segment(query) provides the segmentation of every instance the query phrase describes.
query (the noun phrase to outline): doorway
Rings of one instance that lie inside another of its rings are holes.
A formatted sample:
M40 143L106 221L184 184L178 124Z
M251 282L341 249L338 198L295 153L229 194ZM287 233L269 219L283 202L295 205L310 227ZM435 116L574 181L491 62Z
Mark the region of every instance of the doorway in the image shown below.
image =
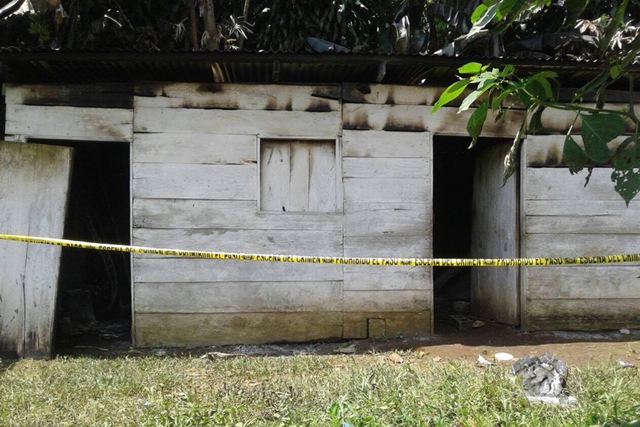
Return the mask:
M61 254L58 300L56 314L56 347L64 347L69 343L74 343L89 335L108 336L130 340L129 332L131 321L131 274L130 255L126 253L78 249L64 247ZM29 140L33 142L74 147L73 165L64 235L64 239L130 245L130 144L120 142Z
M433 136L433 215L434 219L433 238L433 256L437 258L462 258L469 257L471 250L472 190L474 170L474 150L469 150L470 138L458 137ZM467 312L471 299L471 276L469 267L433 267L433 280L435 333L452 326L449 318L454 306L462 308L456 310L461 313Z
M511 145L511 140L495 138L482 138L472 149L468 148L471 141L468 137L435 136L433 140L433 210L434 218L433 241L433 255L438 258L491 258L514 257L518 254L517 172L504 186L502 181L503 160ZM514 325L519 323L519 300L517 270L513 267L434 267L433 273L435 332L463 326L452 315L473 316L490 319Z

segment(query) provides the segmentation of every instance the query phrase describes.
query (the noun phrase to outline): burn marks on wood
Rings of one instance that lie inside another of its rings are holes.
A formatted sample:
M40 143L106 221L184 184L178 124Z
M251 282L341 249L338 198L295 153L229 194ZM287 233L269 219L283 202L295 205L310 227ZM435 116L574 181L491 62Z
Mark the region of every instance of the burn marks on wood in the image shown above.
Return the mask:
M529 167L550 167L567 166L564 164L563 157L562 148L558 146L550 146L545 150L541 150L534 152L532 156L528 158L527 165Z
M84 84L80 85L7 85L7 92L6 103L39 106L62 106L130 109L133 105L133 89L131 84Z
M136 85L135 94L135 107L215 110L254 110L277 111L300 111L326 113L340 111L341 104L340 97L340 86L306 86L251 84L206 84L184 83L145 83Z

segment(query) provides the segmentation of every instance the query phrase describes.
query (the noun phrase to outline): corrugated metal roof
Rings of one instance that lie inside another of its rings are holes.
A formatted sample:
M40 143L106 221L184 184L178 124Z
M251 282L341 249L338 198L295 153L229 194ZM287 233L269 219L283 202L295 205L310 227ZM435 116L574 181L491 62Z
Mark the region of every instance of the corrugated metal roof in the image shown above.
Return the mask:
M509 58L494 59L484 58L454 58L434 56L414 55L339 53L300 53L272 52L140 51L129 50L95 51L58 51L15 48L0 48L0 81L19 83L54 82L125 82L146 80L157 81L172 81L256 83L326 83L355 82L415 85L424 82L431 85L445 85L455 80L455 69L471 60L497 65L512 63L525 70L553 69L559 72L561 78L577 85L584 83L597 72L603 70L603 64L585 61L580 62Z

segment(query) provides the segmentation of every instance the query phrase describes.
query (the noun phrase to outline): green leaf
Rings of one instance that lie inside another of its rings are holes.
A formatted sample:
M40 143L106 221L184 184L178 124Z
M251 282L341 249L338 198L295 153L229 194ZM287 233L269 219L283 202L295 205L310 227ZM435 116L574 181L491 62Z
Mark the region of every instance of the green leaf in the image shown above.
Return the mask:
M623 170L613 169L611 176L611 180L615 183L614 188L617 193L624 199L627 206L628 206L630 202L640 191L640 170L624 169Z
M530 78L535 80L540 78L545 79L554 78L558 78L558 74L556 72L552 71L543 71L530 76Z
M519 130L514 139L512 146L509 151L505 157L504 161L503 182L503 187L508 180L513 174L516 171L518 162L517 161L519 153L522 138L525 131L525 126L526 118Z
M477 74L483 71L487 68L480 63L476 62L471 62L464 65L457 70L461 74Z
M598 163L605 163L611 158L611 152L607 144L612 140L625 132L625 127L624 122L621 116L613 113L587 114L578 114L582 120L582 135L586 153L589 158Z
M486 5L481 3L477 8L476 8L471 16L471 20L472 24L474 24L481 18L488 8Z
M587 158L584 152L571 135L567 135L565 141L563 151L563 155L564 161L569 168L571 174L577 173L582 170L585 166L587 162Z
M519 3L519 0L501 0L500 2L499 0L498 14L499 18L506 16L511 12L515 5Z
M483 94L488 90L496 85L493 79L482 81L477 90L474 91L465 98L462 102L459 108L459 112L467 110L472 104L474 102Z
M610 74L611 78L615 80L616 79L620 76L622 70L621 69L620 65L616 65L613 65L610 70Z
M512 88L506 88L508 89L503 89L501 93L495 98L493 100L491 105L491 109L494 110L498 109L505 98L513 93L514 89Z
M527 108L528 109L534 104L534 100L528 92L522 88L520 88L516 90L515 89L514 93L517 97Z
M529 80L526 84L525 88L527 92L535 98L535 100L545 100L547 95L546 90L543 84L538 80ZM529 101L529 105L531 105L533 100ZM550 91L550 85L549 88Z
M539 106L538 106L533 114L529 123L529 133L534 134L536 133L538 127L539 127L541 120L542 113L543 113L546 107L545 107L541 105Z
M537 73L529 77L528 80L535 81L539 83L543 88L547 99L552 99L554 98L552 89L551 84L548 79L557 79L558 75L552 71L546 71Z
M474 146L478 139L481 133L487 116L489 104L489 100L486 100L476 109L469 119L467 125L467 130L469 134L472 138L472 142L470 148Z
M507 64L499 74L500 77L506 77L504 78L511 76L515 70L515 66L511 64Z
M473 26L469 32L466 36L467 38L479 32L493 20L496 16L500 2L498 2L491 6L487 7L483 5L478 6L474 12L472 17ZM483 6L485 7L484 13L474 22L473 17L476 16L476 12Z
M579 100L584 95L593 91L600 87L603 83L607 81L609 74L608 72L604 71L597 76L577 91L574 96L572 102Z
M435 113L439 108L455 99L464 91L471 81L471 79L462 79L446 88L436 103L433 108L432 113Z

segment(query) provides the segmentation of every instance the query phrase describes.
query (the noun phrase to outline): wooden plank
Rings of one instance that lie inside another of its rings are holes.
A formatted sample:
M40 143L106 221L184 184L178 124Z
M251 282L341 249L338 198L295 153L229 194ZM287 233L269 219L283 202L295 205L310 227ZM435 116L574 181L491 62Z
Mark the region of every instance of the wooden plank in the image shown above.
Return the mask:
M584 185L587 171L583 171L577 174L571 175L568 168L526 168L527 191L526 200L588 200L617 201L622 199L614 190L614 184L610 179L611 168L595 168L587 186Z
M576 112L566 111L552 108L548 108L543 111L540 121L540 126L537 130L537 134L565 134L573 126L573 132L578 133L581 131L582 124L580 119L576 120ZM615 110L623 109L629 107L627 102L622 104L605 104L604 108ZM628 132L633 132L634 128L631 122L627 120L626 125ZM635 105L634 108L636 115L640 115L640 105ZM593 108L596 104L583 103L582 106Z
M308 209L311 212L334 212L338 211L339 205L336 194L337 188L336 153L335 141L327 143L313 143L309 150L308 199L309 206Z
M432 269L428 267L415 267L393 266L377 267L353 265L348 265L344 267L344 289L349 291L368 290L432 290Z
M7 105L6 116L6 135L19 135L36 138L107 141L116 141L131 142L133 133L133 111L124 109L59 107L16 105Z
M140 198L209 199L249 200L257 200L255 178L256 168L254 164L242 165L226 165L170 164L134 163L133 168L133 198Z
M527 166L532 167L552 167L565 166L563 155L564 144L566 136L563 133L562 135L552 135L528 136L525 141L523 149L526 150ZM619 137L608 143L609 148L614 151L627 137ZM581 135L574 135L573 138L578 145L584 149Z
M511 142L488 147L476 156L473 179L471 255L474 258L512 258L518 255L518 228L516 179L510 179L503 186L503 160L510 148ZM513 325L520 324L519 287L516 267L486 268L472 268L471 279L471 304L475 313L482 317Z
M430 310L417 312L382 312L378 311L372 312L345 312L343 317L344 321L344 326L343 339L360 339L369 338L371 332L369 327L373 320L377 325L384 323L385 334L387 338L424 336L432 333L432 314Z
M345 209L349 210L353 203L424 203L431 198L430 187L430 181L427 179L386 179L344 178L344 187Z
M566 216L534 216L528 215L526 219L526 232L530 234L548 234L552 233L567 234L636 234L640 234L640 222L637 221L638 215L638 210L636 209L626 213L622 212L616 216L607 215L601 216L576 216L569 214Z
M286 212L290 206L289 195L290 161L290 143L268 142L261 142L260 169L260 210L266 212Z
M353 158L345 157L343 160L343 177L348 178L422 178L427 179L430 175L430 161L426 158Z
M344 215L344 230L345 236L416 236L426 236L431 235L431 214L428 203L351 203Z
M365 131L349 130L343 130L343 155L345 158L350 157L372 157L391 158L395 157L406 158L429 158L430 154L430 149L428 133L422 132L404 132L382 131L369 130Z
M365 236L353 237L345 236L344 241L344 252L345 256L360 257L381 257L388 258L411 257L428 257L432 254L432 249L430 236L425 236L416 235L412 236ZM381 268L386 268L382 265Z
M330 231L302 230L249 230L239 229L235 230L223 229L153 229L135 228L133 232L133 240L135 245L152 247L179 248L190 250L199 250L252 253L305 255L324 256L337 256L342 255L343 251L342 237L341 233Z
M136 283L149 282L163 283L186 282L287 282L316 281L320 278L325 281L339 281L343 279L343 269L342 265L326 264L281 263L226 260L193 259L149 257L133 258L134 268L134 279Z
M91 83L89 84L44 84L34 85L4 84L5 100L6 104L15 104L49 106L64 106L77 107L133 109L133 86L128 83Z
M2 241L0 245L0 321L0 353L23 357L51 357L60 254L60 247ZM0 142L0 229L3 233L61 238L63 234L73 152L72 148L32 144Z
M342 304L342 281L327 282L239 282L205 283L141 283L135 287L136 313L238 313L249 312L254 313L277 312L324 311L338 310Z
M214 164L244 164L256 162L256 135L226 135L204 134L135 134L133 148L133 162L137 163Z
M304 342L328 339L338 339L342 337L343 317L342 312L303 312L299 313L218 313L196 314L153 314L141 313L136 315L136 328L134 332L137 345L141 347L165 347L202 346L236 344L253 344L288 341L293 342Z
M236 110L273 110L318 112L339 111L341 106L340 97L340 86L309 86L287 85L191 83L162 83L151 82L136 84L135 91L136 95L135 102L136 107L210 109L214 108Z
M343 99L345 102L362 104L380 104L423 105L433 105L445 88L421 86L405 86L399 85L377 84L345 83L343 86Z
M311 209L309 205L310 199L311 180L310 157L316 154L310 145L306 143L296 141L289 144L290 155L289 156L289 174L285 178L284 182L287 193L287 211L292 212L296 212L319 211L316 209ZM271 182L261 181L261 185L271 185ZM335 157L331 162L335 165ZM273 183L277 186L277 181ZM318 183L313 184L318 186Z
M341 112L264 111L260 110L213 110L162 108L136 108L135 133L181 133L222 134L254 134L269 137L321 137L332 139L341 134Z
M582 300L530 300L528 303L527 322L529 330L601 330L627 328L632 329L640 328L640 317L638 310L640 299L603 300L595 299L586 299Z
M360 290L352 291L344 290L344 312L381 311L405 311L412 312L429 310L431 306L431 294L430 290Z
M331 231L341 233L343 228L341 214L285 213L287 214L257 213L256 201L198 200L162 199L143 199L135 198L133 202L133 222L135 228L161 228L210 229L304 230Z
M419 105L434 105L446 88L440 87L409 85L369 84L356 83L343 83L343 98L344 102L362 104ZM466 96L470 94L473 90L467 89L457 98L446 105L458 107ZM512 97L508 97L506 101L510 104L515 103L518 107L522 108L521 103ZM471 104L476 106L486 99L488 96L482 96Z
M519 233L518 240L518 255L522 257L526 256L526 229L525 224L527 215L525 206L527 201L528 186L525 173L527 161L526 148L521 148L519 158L520 166L519 170L518 207L518 229ZM527 300L526 295L528 291L528 285L525 267L520 267L518 276L520 289L519 299L520 309L520 326L522 330L529 330L527 314Z
M474 109L470 109L459 114L456 107L442 107L436 114L431 114L432 108L428 106L408 105L345 104L343 108L343 128L350 130L376 130L422 132L428 131L442 135L468 136L466 129L466 124ZM513 137L517 132L521 124L523 113L519 111L509 111L502 120L496 122L490 114L483 129L482 136L495 137Z
M640 235L598 234L527 234L525 243L526 257L563 257L592 256L637 253L640 246Z
M622 299L640 299L640 266L625 266L621 265L611 266L540 267L526 269L528 283L527 298L532 299L594 299L598 300L609 299L617 300Z
M562 217L571 215L578 220L582 217L610 217L613 219L624 217L625 218L637 218L640 213L640 203L637 199L633 201L627 206L621 197L619 200L609 201L587 200L527 200L525 203L525 213L533 217L538 216L545 216L547 217L558 216Z

